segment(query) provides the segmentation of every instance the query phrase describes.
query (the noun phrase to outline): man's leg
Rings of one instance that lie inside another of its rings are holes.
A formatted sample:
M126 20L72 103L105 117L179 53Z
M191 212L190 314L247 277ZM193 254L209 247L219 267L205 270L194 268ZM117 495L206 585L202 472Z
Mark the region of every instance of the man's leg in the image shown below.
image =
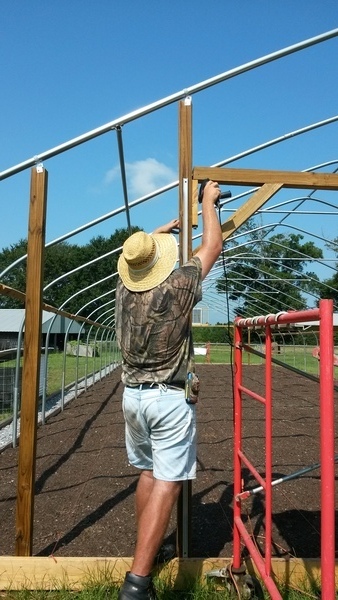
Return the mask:
M166 532L172 511L182 486L182 482L169 482L153 478L151 472L142 472L139 482L140 488L137 500L137 515L138 521L137 540L131 572L137 575L144 576L148 576L153 566L155 558ZM145 473L150 473L150 476Z
M153 489L154 482L153 471L145 470L141 472L137 486L136 493L135 501L136 511L136 521L138 525L140 517L148 501L150 495Z

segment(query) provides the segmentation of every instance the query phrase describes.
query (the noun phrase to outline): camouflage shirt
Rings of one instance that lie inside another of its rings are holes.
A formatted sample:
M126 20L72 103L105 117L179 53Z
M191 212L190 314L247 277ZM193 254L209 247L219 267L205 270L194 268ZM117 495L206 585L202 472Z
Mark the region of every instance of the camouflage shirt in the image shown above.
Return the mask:
M193 307L202 299L202 266L199 258L194 257L181 267L173 271L167 279L157 287L145 292L132 292L127 289L119 278L116 293L116 329L117 339L122 355L122 380L124 384L133 385L148 382L164 382L179 385L184 384L186 375L188 354L193 352L192 344L189 345L190 333L190 318Z

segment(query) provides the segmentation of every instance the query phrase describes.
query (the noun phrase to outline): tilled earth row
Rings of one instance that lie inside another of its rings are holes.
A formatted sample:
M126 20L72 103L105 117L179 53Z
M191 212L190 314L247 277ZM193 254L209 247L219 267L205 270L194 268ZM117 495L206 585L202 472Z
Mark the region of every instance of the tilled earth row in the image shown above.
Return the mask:
M127 463L124 443L124 426L121 405L123 387L120 381L120 370L117 370L69 403L64 411L50 418L38 431L33 554L43 556L132 556L135 541L134 496L138 472ZM205 365L197 367L202 384L198 406L198 474L192 485L192 557L232 557L233 481L233 399L232 370L229 365ZM319 385L281 367L273 367L273 479L282 478L319 462ZM314 469L273 488L273 552L274 556L320 557L320 469ZM0 555L15 554L15 522L18 449L8 448L0 454L0 520L1 526ZM243 404L243 450L264 476L264 408L260 402L246 398ZM243 503L243 516L247 527L264 553L265 540L264 494L256 493ZM264 374L262 365L244 367L244 385L264 396ZM176 537L176 511L169 526L167 541L174 542ZM243 486L252 488L258 485L244 468Z

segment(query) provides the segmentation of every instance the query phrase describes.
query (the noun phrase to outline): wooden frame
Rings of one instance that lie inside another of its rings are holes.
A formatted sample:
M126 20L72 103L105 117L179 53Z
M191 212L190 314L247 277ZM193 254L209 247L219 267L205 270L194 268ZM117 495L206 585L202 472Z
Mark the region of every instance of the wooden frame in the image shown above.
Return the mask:
M34 505L34 496L37 429L37 418L39 395L39 382L41 347L42 313L42 299L44 260L46 208L47 200L47 188L48 174L41 165L31 170L31 182L27 256L26 296L25 313L25 335L24 340L21 409L21 419L18 472L16 516L16 555L21 556L29 556L32 552Z
M298 188L311 189L316 188L324 190L338 191L338 174L284 171L241 169L206 167L194 167L192 174L193 180L198 182L208 178L218 182L220 184L248 186L261 186L246 203L245 203L230 217L222 224L223 241L227 239L260 208L283 187L288 188ZM194 252L198 251L197 247Z
M45 226L47 182L47 174L43 169L38 172L36 167L32 172L28 245L29 249L28 274L26 302L26 337L30 344L26 348L26 366L24 370L24 381L29 383L24 397L21 414L23 421L21 432L18 491L16 549L18 557L0 557L0 589L52 589L65 584L72 589L80 589L93 574L113 569L117 582L121 581L131 562L132 558L113 558L31 557L32 537L33 498L35 463L36 428L35 424L37 387L39 368L39 350L41 325L43 254ZM191 228L197 226L197 183L208 177L223 184L261 187L230 217L222 224L223 240L227 239L262 206L283 187L330 190L338 190L338 174L204 167L192 167L191 118L191 106L186 101L180 104L180 163L179 167L180 181L180 217L189 220L185 252L191 256ZM291 585L320 578L320 560L272 559L272 569L281 582ZM161 572L168 578L168 572L174 574L176 587L182 587L186 576L200 577L216 567L223 568L229 564L230 559L174 559ZM189 215L183 215L182 185L183 178L187 180ZM338 563L336 569L336 580L338 586Z
M0 590L53 590L61 589L78 590L83 589L87 585L95 583L121 585L126 571L131 569L132 557L115 558L111 557L0 557ZM213 570L226 569L232 562L232 558L186 559L175 558L155 571L156 575L167 584L178 590L185 590L192 579L202 581ZM320 586L320 580L321 572L319 559L283 558L272 558L272 572L277 584L284 585L291 588L293 586L303 589L306 584L310 586L314 584ZM245 563L248 573L259 576L251 561L247 559ZM338 562L335 571L336 586L338 587Z

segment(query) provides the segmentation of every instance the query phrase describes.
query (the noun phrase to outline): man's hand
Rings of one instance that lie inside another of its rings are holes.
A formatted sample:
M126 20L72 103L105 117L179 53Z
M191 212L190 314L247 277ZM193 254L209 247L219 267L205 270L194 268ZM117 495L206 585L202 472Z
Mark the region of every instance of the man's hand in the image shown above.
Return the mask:
M203 193L203 198L202 202L204 203L205 202L209 203L216 204L219 199L221 192L221 191L217 182L211 180L206 183Z
M173 219L166 224L159 227L153 231L154 234L163 233L170 233L175 229L179 229L179 219Z

